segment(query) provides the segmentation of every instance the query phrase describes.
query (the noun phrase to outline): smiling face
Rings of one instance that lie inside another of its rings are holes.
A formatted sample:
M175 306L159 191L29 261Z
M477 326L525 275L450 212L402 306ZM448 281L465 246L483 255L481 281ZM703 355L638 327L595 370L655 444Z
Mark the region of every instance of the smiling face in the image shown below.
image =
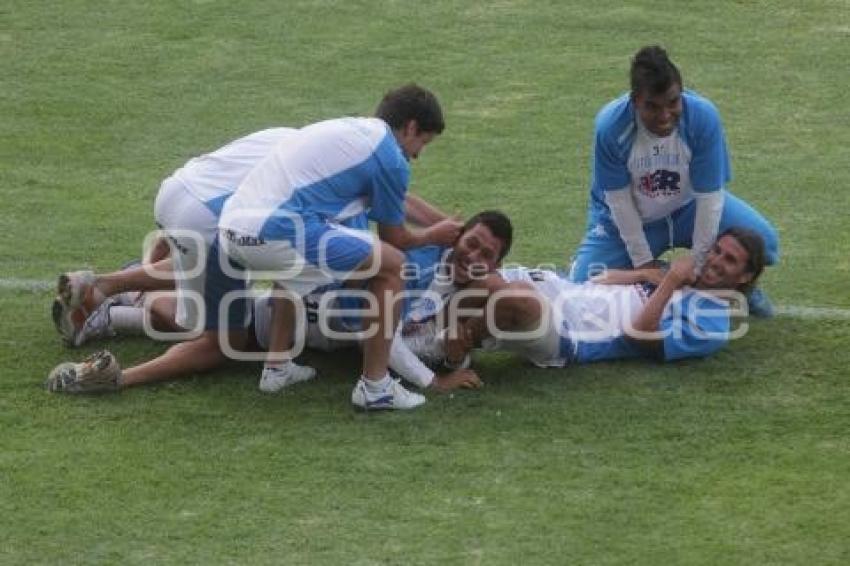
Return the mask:
M682 89L680 84L674 82L667 91L659 94L651 95L646 89L633 97L638 116L645 127L652 133L660 137L665 137L671 134L675 128L683 110L682 101Z
M696 283L697 287L707 289L738 289L752 280L753 274L748 271L749 255L747 251L735 237L730 235L726 235L719 238L709 252Z
M495 236L486 225L479 223L464 231L454 246L450 260L455 283L459 285L466 285L470 280L482 277L494 271L499 264L503 244L501 240Z
M418 123L414 120L410 120L399 130L395 132L396 138L404 153L406 158L409 160L417 159L419 155L427 144L431 142L437 135L433 132L424 132L420 130Z

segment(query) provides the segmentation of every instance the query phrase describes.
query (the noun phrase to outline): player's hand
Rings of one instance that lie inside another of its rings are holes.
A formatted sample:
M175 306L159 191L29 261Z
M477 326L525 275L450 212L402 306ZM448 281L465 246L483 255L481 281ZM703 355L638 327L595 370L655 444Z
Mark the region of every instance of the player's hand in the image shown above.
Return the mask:
M451 364L456 365L462 362L465 357L474 347L473 325L462 322L457 327L456 337L450 330L444 332L444 348L446 360Z
M460 235L464 224L458 218L447 218L427 228L428 237L434 244L447 246L454 244Z
M435 376L431 385L436 391L445 392L460 388L471 389L477 389L483 387L483 382L474 370L468 369L458 369L442 376Z
M696 281L695 268L695 260L692 254L673 259L666 277L671 277L676 283L678 287L692 284Z

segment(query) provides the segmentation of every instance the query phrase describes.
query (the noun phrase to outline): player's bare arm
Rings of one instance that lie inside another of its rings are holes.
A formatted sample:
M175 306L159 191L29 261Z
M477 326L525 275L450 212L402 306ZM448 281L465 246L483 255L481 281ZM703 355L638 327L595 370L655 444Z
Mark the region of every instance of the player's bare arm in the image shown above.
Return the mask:
M675 292L685 286L693 283L695 279L694 272L695 259L690 255L675 259L656 290L652 294L640 313L632 323L630 328L626 328L625 334L627 338L652 355L659 356L663 355L663 340L656 334L666 306Z
M379 237L384 241L401 250L432 244L449 246L460 236L463 224L457 220L448 218L438 222L426 228L416 229L411 229L403 225L388 225L380 224L378 228Z
M429 227L437 223L450 218L447 214L422 198L413 194L408 193L405 200L406 220L415 226L420 228ZM453 220L460 220L457 217Z

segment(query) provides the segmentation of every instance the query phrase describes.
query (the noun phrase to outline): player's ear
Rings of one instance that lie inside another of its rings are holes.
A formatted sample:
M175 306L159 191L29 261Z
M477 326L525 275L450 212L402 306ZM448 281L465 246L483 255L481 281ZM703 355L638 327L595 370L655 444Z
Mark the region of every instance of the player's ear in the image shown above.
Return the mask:
M402 131L404 136L415 136L419 134L420 130L418 122L414 119L409 119L404 125Z

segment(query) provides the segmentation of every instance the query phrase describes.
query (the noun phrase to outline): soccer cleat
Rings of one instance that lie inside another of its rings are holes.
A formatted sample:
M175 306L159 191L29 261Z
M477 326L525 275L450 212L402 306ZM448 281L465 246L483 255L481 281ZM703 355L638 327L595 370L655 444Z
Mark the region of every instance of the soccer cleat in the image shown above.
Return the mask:
M307 366L301 366L293 362L289 362L282 367L264 367L259 385L260 391L267 393L275 393L285 388L294 384L312 379L316 376L317 372L314 368Z
M115 336L115 332L111 329L109 310L113 303L110 299L101 304L88 316L85 307L69 308L58 297L53 303L52 312L54 323L65 344L70 347L78 347L90 340Z
M60 275L57 282L57 293L61 302L68 308L77 308L84 305L90 312L96 308L94 293L95 276L92 271L84 270L83 271L69 272Z
M774 315L774 308L772 302L764 291L760 287L755 287L747 296L747 301L750 315L759 318L772 318Z
M424 395L406 390L397 378L389 381L391 383L378 392L372 392L362 377L353 390L351 398L352 403L356 408L367 411L380 410L403 410L416 408L426 402Z
M110 352L103 350L89 356L79 363L67 362L57 366L51 371L44 385L49 392L57 392L73 394L99 393L117 391L120 385L121 369L116 359Z

